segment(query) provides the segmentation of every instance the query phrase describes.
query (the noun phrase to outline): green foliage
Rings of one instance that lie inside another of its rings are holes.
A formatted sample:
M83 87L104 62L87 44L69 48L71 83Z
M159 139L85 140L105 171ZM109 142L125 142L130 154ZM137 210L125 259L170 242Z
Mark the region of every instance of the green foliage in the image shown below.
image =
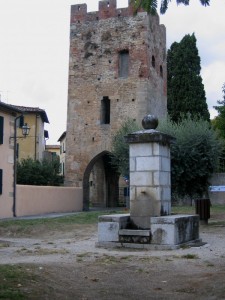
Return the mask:
M40 161L29 158L28 159L24 159L20 162L17 163L17 184L31 185L52 186L58 186L63 183L63 177L59 175L60 171L60 163L58 159L54 159L51 161L46 160Z
M225 82L222 87L223 98L224 99L216 101L218 102L216 103L220 105L214 106L218 113L218 117L217 115L212 122L212 124L214 128L219 130L219 133L222 138L225 139Z
M154 14L152 15L156 14L157 10L157 0L132 0L132 3L135 8L136 11L139 11L137 10L141 8L143 9L149 13Z
M222 155L220 159L220 165L218 171L220 172L224 172L225 170L225 82L222 87L223 98L222 100L218 100L217 103L218 105L213 107L217 110L218 114L211 122L213 128L218 131L219 136L220 136L223 141L223 151Z
M168 51L167 60L168 82L168 112L171 119L175 122L179 122L182 116L190 115L194 118L199 117L205 120L209 121L210 117L207 105L204 87L200 73L201 68L200 63L200 58L198 54L198 50L196 44L196 39L194 34L190 35L189 34L184 36L180 43L174 42Z
M121 127L116 133L113 138L112 143L112 153L111 162L118 170L118 172L124 176L129 176L129 145L125 142L124 137L125 136L130 133L137 131L141 129L136 122L131 119L127 119L122 125Z
M139 8L143 8L145 10L150 13L155 14L157 7L158 1L156 0L132 0L132 2L137 11ZM163 14L167 11L169 2L171 2L171 0L161 0L160 11L161 14ZM176 0L176 2L179 6L179 4L189 5L189 0ZM202 5L205 6L209 6L210 4L210 0L199 0Z
M217 167L219 159L222 149L222 145L215 131L210 127L208 122L201 119L199 120L192 120L190 116L189 116L178 124L168 119L160 123L159 128L162 132L172 135L176 138L176 143L171 145L171 173L172 195L174 199L175 196L182 197L188 196L190 197L197 196L201 197L207 193L208 189L208 182L211 175Z

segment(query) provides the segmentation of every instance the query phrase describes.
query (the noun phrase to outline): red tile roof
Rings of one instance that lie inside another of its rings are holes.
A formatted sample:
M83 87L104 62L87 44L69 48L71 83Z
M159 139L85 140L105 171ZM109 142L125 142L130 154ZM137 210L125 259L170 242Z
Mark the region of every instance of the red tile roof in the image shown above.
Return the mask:
M28 113L33 113L40 114L41 117L43 122L48 123L49 123L49 121L46 113L45 110L41 109L38 107L31 107L19 106L15 105L7 104L7 106L13 108L11 109L17 110L21 112ZM2 103L1 101L0 103Z

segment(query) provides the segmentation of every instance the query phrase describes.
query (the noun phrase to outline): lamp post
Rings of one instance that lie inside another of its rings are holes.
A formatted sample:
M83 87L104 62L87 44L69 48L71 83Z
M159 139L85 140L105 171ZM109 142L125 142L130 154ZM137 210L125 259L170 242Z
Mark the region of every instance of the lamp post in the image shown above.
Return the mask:
M28 134L29 136L30 127L26 124L28 123L23 123L23 115L20 115L14 119L14 137L13 135L14 143L14 182L13 187L14 185L13 194L13 209L12 207L13 212L13 216L16 217L16 190L17 172L17 137L17 122L19 119L21 124L22 123L23 124L21 128L22 128L22 134L25 139Z

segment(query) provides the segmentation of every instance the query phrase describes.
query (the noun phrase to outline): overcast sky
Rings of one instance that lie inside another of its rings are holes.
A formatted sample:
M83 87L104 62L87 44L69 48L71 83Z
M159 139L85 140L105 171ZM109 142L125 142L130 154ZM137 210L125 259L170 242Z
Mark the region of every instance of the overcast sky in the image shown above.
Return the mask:
M66 128L68 67L69 53L69 34L70 6L74 4L87 3L88 11L98 11L98 0L0 0L0 88L1 100L10 104L38 107L46 110L50 123L46 128L49 132L50 138L47 144L56 144L58 139ZM217 100L222 99L222 86L225 81L225 0L211 0L211 5L206 8L200 5L200 0L192 0L190 6L177 6L173 0L166 14L160 17L160 22L167 27L167 49L175 41L179 42L185 35L195 33L200 56L202 70L201 74L205 88L208 106L212 117L216 114L211 108L216 104ZM127 7L127 0L118 0L117 7Z

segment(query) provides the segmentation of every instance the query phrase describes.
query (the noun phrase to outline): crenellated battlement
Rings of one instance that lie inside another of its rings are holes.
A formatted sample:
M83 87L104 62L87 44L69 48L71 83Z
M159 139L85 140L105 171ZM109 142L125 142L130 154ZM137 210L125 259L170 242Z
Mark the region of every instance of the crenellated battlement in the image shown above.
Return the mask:
M116 17L128 17L133 15L134 13L134 9L132 5L130 0L128 0L128 7L124 8L117 8L117 0L105 0L103 1L99 1L99 10L95 12L87 12L87 4L82 4L72 5L71 8L71 23L79 23L87 21L95 21Z

